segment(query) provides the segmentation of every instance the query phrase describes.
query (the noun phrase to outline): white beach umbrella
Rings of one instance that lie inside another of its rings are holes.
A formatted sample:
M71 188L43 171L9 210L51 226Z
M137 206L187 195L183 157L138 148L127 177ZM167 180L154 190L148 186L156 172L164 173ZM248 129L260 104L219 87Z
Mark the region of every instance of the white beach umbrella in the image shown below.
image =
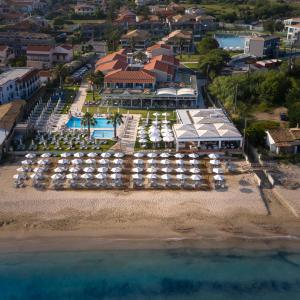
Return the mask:
M29 165L33 164L33 161L28 159L21 161L21 164L24 165Z
M194 159L190 159L192 160L189 160L189 164L192 165L198 165L199 164L199 160Z
M125 156L125 154L121 152L118 152L114 154L114 157L119 158L121 158Z
M197 174L195 173L200 173L201 170L199 168L193 167L195 168L191 168L189 171L192 173Z
M152 174L148 174L147 177L149 179L154 180L158 178L157 174L151 173Z
M157 168L153 167L149 167L151 168L147 168L147 173L156 173L157 172Z
M88 179L92 179L95 177L90 173L85 173L80 176L82 179L90 180Z
M178 180L184 180L188 177L184 174L177 174L176 177Z
M218 160L211 160L208 162L212 165L219 165L222 163Z
M145 128L145 126L141 125L142 126L138 126L138 130L146 129Z
M73 155L75 158L82 158L84 155L84 153L80 152L78 152Z
M166 168L162 168L162 172L167 173L171 173L172 172L172 168L168 167L164 167Z
M179 159L184 158L185 155L181 153L177 153L173 156L176 158L181 158Z
M97 157L97 153L93 152L90 153L89 154L88 152L87 157L92 158L93 158Z
M45 168L43 167L36 167L38 168L34 168L33 171L35 173L40 173L45 172Z
M142 159L134 159L133 162L133 164L137 165L141 165L145 163L144 162Z
M132 155L137 158L141 158L144 157L144 153L140 152L137 152Z
M182 166L183 164L184 166L184 161L181 159L175 161L176 165Z
M147 143L147 139L143 138L141 138L140 140L139 138L139 143L142 144Z
M155 158L159 155L157 153L151 152L153 153L148 153L147 156L149 158Z
M30 175L30 178L34 180L41 180L45 178L45 175L44 175L40 173L34 173Z
M192 153L188 155L189 157L194 159L199 157L199 155L195 153Z
M172 162L171 161L167 159L164 159L160 161L160 164L164 165L168 165Z
M111 157L111 153L107 152L103 152L102 154L101 152L101 157L103 158L107 158Z
M101 159L97 162L99 162L99 164L103 165L107 165L109 162L109 160L105 159Z
M52 162L48 159L44 159L40 160L36 163L39 165L47 165L51 163Z
M150 141L156 143L160 142L162 140L160 136L156 135L152 136L150 136Z
M164 112L163 114L162 112L162 116L166 117L170 115L168 112Z
M75 159L71 161L72 165L79 165L83 163L82 159Z
M25 158L30 159L32 159L36 157L36 154L32 153L29 153L25 155Z
M65 168L59 167L56 168L52 171L55 173L61 173L66 171Z
M163 153L162 154L161 152L160 157L165 158L169 158L170 156L170 154L165 152Z
M97 174L95 176L96 179L101 179L102 180L106 178L107 178L107 174L101 173Z
M61 180L65 179L65 176L62 174L55 174L51 176L51 179L54 180Z
M162 123L165 124L170 124L170 121L168 120L162 120Z
M199 175L196 174L192 175L191 175L190 179L191 177L191 180L195 181L199 181L203 178Z
M96 160L92 158L88 158L90 159L85 160L85 164L96 164Z
M96 170L100 173L107 173L108 172L108 168L106 167L101 167Z
M66 178L70 180L74 180L79 178L79 175L75 173L69 173L71 174L68 174L67 173Z
M212 153L207 156L211 159L218 159L219 157L219 155L214 153Z
M28 169L23 167L19 167L18 169L17 167L17 172L24 172L22 173L28 172Z
M172 142L174 141L174 137L170 135L167 135L163 137L163 141L167 143Z
M219 181L223 181L225 179L224 176L220 175L214 175L214 180Z
M167 174L163 174L161 177L161 179L165 180L166 181L170 180L172 178L171 175Z
M185 168L179 167L180 168L176 168L175 171L178 173L183 173L187 170Z
M65 159L60 159L60 161L59 159L57 163L60 164L64 165L69 164L69 160Z
M132 177L133 179L138 180L144 179L143 178L143 176L141 174L137 173L135 174L133 174Z
M115 174L111 174L110 177L115 180L117 179L121 179L121 177L122 177L120 173L113 173Z
M51 157L51 153L43 153L43 155L42 153L40 157L43 158L47 158Z
M123 159L114 159L113 162L115 165L119 165L123 164L124 160L123 162Z
M143 168L139 167L136 167L132 169L132 172L135 173L139 173L143 172Z
M139 133L138 136L140 139L145 139L147 136L147 134L145 133Z
M95 170L95 168L91 167L85 167L83 170L83 172L88 173L93 173Z
M13 174L13 179L18 180L26 179L26 176L23 174L15 174L14 176Z
M149 165L153 165L157 164L157 161L154 159L148 159L147 162Z
M155 125L159 125L160 123L160 121L156 120L152 121L152 124Z
M212 171L213 173L218 174L223 174L224 173L223 169L219 168L213 168Z
M81 169L77 167L71 167L70 169L69 167L69 172L73 173L77 173L80 172Z
M111 172L114 173L118 173L122 172L122 168L118 167L115 167L111 169Z
M71 153L67 152L63 152L65 153L61 153L60 156L64 158L70 157L71 155Z
M157 117L161 115L160 114L159 112L155 112L154 111L153 116Z

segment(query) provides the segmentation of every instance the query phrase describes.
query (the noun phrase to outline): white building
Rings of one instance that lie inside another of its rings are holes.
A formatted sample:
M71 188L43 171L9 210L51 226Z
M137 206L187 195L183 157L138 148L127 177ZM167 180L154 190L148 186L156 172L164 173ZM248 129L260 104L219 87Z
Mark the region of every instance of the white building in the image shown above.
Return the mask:
M241 151L243 146L243 138L241 134L224 113L222 109L181 109L176 111L177 117L177 123L173 125L173 129L176 145L176 150L196 148L205 151L228 151L237 150Z
M290 45L299 46L300 44L300 22L299 24L291 25L286 26L287 30L287 43Z
M21 99L25 100L30 98L40 87L40 80L38 74L38 70L31 68L13 68L9 70L0 74L0 105L17 99Z

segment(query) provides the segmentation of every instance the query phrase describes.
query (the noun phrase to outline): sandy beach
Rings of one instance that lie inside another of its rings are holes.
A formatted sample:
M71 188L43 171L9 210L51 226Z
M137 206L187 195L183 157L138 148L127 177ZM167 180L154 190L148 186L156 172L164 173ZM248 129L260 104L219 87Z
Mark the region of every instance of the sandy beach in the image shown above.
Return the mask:
M19 189L13 187L12 177L16 169L16 164L7 164L0 167L0 251L41 251L74 249L83 250L97 248L126 248L187 247L213 248L224 247L228 248L293 249L300 249L299 219L269 193L269 198L263 200L252 173L231 176L228 183L228 189L224 191L129 191L57 191L51 190L39 191L30 186ZM272 214L267 211L265 201L267 201Z

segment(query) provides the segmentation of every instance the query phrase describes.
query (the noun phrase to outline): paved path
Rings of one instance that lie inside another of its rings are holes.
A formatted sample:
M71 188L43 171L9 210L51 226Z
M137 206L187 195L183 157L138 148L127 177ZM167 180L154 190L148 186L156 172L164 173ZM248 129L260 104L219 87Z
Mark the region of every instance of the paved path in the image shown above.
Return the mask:
M75 98L73 103L70 108L70 112L73 114L75 114L77 112L81 112L82 109L86 98L88 87L88 83L84 82L83 82L80 87Z

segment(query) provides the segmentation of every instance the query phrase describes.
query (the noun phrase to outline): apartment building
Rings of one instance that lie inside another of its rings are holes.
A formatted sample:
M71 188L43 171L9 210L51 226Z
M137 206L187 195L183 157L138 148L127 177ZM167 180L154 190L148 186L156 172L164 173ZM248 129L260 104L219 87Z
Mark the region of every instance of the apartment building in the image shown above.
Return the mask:
M260 58L265 57L277 57L279 53L279 49L280 39L281 38L270 35L256 35L258 36L253 36L245 38L245 44L244 53L247 54Z

